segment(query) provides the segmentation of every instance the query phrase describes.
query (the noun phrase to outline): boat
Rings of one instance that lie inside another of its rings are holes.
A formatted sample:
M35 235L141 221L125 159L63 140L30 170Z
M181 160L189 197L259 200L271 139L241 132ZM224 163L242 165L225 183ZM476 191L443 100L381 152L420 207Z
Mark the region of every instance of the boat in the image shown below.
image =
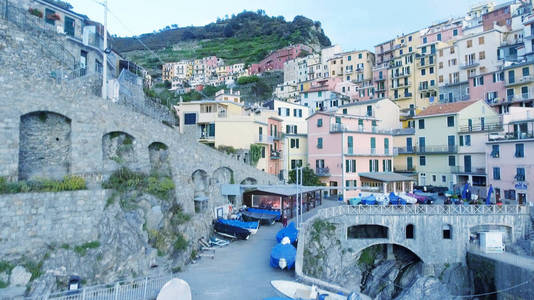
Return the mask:
M406 205L406 201L398 196L393 192L391 192L388 197L389 199L389 204L392 205Z
M247 240L250 236L251 232L248 230L237 226L231 225L222 222L221 223L219 219L214 222L214 231L219 234L227 237L240 239Z
M407 204L415 204L417 203L417 199L408 195L405 193L401 193L400 192L399 197L405 200Z
M189 286L187 282L181 279L173 278L166 283L161 289L157 296L156 300L191 300L192 298L191 291Z
M278 220L280 219L281 215L279 211L263 209L255 208L248 208L242 212L242 216L245 221L258 221L263 222L269 224L273 224Z
M363 294L354 292L347 296L334 293L324 290L318 288L314 285L311 286L291 281L279 280L271 280L271 285L282 294L292 299L309 300L323 299L326 300L371 300L371 298Z
M286 269L290 269L294 267L295 262L296 258L296 249L290 242L289 237L284 237L281 242L272 248L270 256L270 265L274 268Z
M244 229L248 230L252 234L256 234L258 230L259 226L259 221L250 222L246 222L238 220L232 220L220 218L217 220L225 224L243 228Z
M432 202L430 198L426 196L418 194L412 193L406 193L407 196L415 198L419 204L432 204Z
M372 194L368 196L363 198L360 204L365 205L375 205L376 203L376 196L375 198L374 194Z
M376 196L376 200L378 205L387 205L389 201L387 195L383 194L380 194Z
M361 197L353 197L355 198L350 198L349 200L349 204L353 206L358 205L361 203L362 199Z
M297 241L298 237L298 230L294 222L290 222L287 226L281 229L276 235L277 242L280 243L284 237L288 237L290 241L292 244Z

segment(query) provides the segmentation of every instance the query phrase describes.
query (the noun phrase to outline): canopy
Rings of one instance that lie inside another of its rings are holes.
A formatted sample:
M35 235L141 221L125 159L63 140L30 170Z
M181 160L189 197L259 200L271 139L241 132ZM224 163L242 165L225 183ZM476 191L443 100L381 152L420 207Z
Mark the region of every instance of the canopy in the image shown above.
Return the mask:
M296 251L295 247L290 244L284 244L280 243L272 248L270 259L270 265L274 268L282 268L279 260L283 260L286 262L281 264L286 266L284 267L288 269L293 267L295 263L296 255Z
M288 237L291 243L293 243L297 240L298 236L298 230L294 222L290 222L286 227L281 229L276 235L277 242L280 243L284 237Z

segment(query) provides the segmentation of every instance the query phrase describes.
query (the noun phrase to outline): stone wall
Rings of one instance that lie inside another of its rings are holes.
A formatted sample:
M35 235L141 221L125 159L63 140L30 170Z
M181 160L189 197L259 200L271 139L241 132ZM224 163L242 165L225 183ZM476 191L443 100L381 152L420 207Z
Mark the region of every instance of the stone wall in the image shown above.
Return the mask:
M98 226L109 192L104 190L96 191L82 191L55 193L32 193L5 195L0 196L0 256L4 259L16 258L23 254L29 257L40 251L48 245L55 245L59 246L63 244L74 245L98 239Z

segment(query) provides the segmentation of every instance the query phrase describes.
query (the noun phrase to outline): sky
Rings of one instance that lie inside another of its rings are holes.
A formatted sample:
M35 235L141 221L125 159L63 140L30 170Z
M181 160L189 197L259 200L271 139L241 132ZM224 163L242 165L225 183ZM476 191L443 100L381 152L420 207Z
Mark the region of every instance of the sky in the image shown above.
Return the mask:
M365 0L312 0L186 0L108 0L109 12L108 17L109 33L121 36L131 36L151 32L172 24L180 26L205 25L215 21L218 17L223 18L247 10L263 9L270 16L284 16L287 21L292 20L297 15L302 15L316 21L320 21L325 32L333 44L339 44L345 50L365 49L374 50L374 45L384 42L404 33L409 33L423 28L433 23L453 17L463 16L471 6L480 2L480 0ZM84 14L103 24L104 12L102 5L98 4L101 0L69 0L75 11Z

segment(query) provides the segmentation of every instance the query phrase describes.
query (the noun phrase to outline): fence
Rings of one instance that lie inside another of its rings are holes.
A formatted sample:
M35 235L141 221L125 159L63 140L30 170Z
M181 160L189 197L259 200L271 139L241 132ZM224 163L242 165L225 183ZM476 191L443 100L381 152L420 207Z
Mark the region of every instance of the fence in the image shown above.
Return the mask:
M513 205L416 205L386 206L356 205L356 206L345 205L321 209L317 212L317 216L325 218L335 217L345 215L529 215L529 209L527 206Z
M164 284L173 278L173 274L166 275L157 277L149 278L148 277L136 279L129 281L122 281L118 282L113 285L101 285L83 288L79 290L69 291L33 297L25 298L28 300L44 300L48 299L65 300L136 300L155 299Z

